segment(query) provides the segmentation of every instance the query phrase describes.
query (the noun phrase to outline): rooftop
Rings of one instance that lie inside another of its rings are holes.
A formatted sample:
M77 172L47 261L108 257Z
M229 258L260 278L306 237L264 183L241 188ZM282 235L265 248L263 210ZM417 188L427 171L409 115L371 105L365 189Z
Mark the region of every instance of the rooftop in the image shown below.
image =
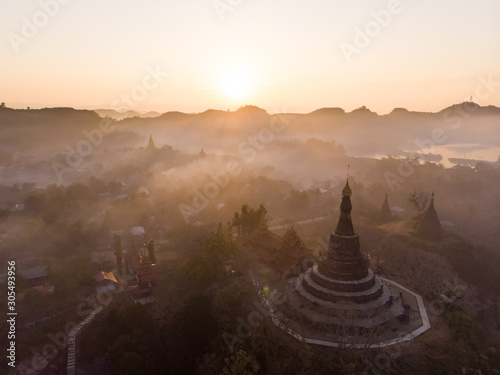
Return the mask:
M96 282L99 283L106 281L111 281L115 283L119 283L112 272L99 272L95 277Z

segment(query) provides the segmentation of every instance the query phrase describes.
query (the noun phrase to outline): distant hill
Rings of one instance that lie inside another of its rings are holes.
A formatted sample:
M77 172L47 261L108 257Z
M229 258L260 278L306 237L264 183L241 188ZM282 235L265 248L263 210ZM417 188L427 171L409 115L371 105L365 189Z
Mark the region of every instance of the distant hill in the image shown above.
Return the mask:
M179 120L184 119L189 117L190 115L186 113L178 111L170 111L160 115L159 120Z
M452 105L436 113L410 111L404 108L396 108L388 114L380 115L363 106L347 113L343 108L322 108L306 114L285 113L269 114L266 110L252 105L244 106L235 111L226 111L210 109L199 113L187 113L172 111L161 114L157 112L140 113L135 111L120 113L112 109L78 110L71 108L16 109L0 108L0 146L7 150L16 148L26 150L32 147L60 147L55 140L65 143L83 140L82 130L96 128L104 116L119 121L116 128L121 130L106 140L114 139L115 145L140 146L127 141L145 139L151 134L159 143L196 150L213 147L219 148L223 142L237 152L239 146L243 150L247 148L242 142L259 134L262 139L271 139L269 133L263 129L274 129L279 122L283 122L282 130L273 133L272 140L317 138L328 141L333 140L342 144L350 155L363 156L392 154L401 156L403 152L420 152L420 148L435 144L455 144L470 143L494 146L500 145L500 134L498 126L500 118L500 108L493 106L482 107L476 104L467 102Z
M500 108L493 106L486 106L482 107L476 103L470 102L462 102L464 103L455 104L448 107L438 112L440 114L452 111L458 113L473 113L479 115L485 116L492 115L500 115Z
M344 115L347 113L341 108L336 107L334 108L324 108L318 109L310 113L309 114L309 115L320 116L331 116Z
M125 112L119 112L115 110L111 109L98 109L93 111L101 117L109 117L113 119L120 120L127 118L137 117L148 118L152 118L157 117L161 115L159 112L151 111L143 113L130 110Z
M22 109L0 108L0 149L6 151L38 153L51 152L55 149L59 149L71 140L80 140L83 138L82 131L85 129L99 128L99 123L102 119L93 111L62 107L63 108Z
M83 110L79 110L69 107L59 107L35 109L14 109L6 107L2 109L0 106L0 126L11 124L19 125L19 122L38 123L48 120L57 123L62 123L66 119L70 117L75 116L82 120L99 120L98 116L92 111L84 109Z
M57 107L53 108L31 109L22 109L0 108L0 131L3 132L10 128L11 130L25 128L33 129L36 128L46 130L50 128L62 131L69 129L73 130L79 127L75 124L98 123L101 119L94 111L86 110L79 110L67 107Z

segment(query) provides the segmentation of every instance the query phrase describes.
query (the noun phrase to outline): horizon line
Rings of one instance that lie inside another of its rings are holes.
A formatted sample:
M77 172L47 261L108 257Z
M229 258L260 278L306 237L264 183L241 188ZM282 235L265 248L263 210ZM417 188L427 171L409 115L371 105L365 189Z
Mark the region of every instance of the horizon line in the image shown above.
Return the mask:
M111 108L92 106L87 107L81 106L42 106L35 108L31 106L19 106L13 107L5 106L5 108L16 110L31 110L54 109L67 109L95 111L105 110L109 111L113 111L119 114L124 114L128 112L134 112L143 115L152 112L158 113L160 116L167 113L176 112L187 114L200 114L211 110L216 111L234 113L246 107L253 107L263 110L270 115L281 114L310 114L317 111L325 109L337 109L341 110L346 114L352 113L359 110L366 110L379 116L387 115L397 110L405 110L411 113L423 113L436 114L448 108L465 104L472 104L481 108L492 107L500 109L499 105L489 104L482 105L472 101L466 100L460 103L455 103L445 107L435 112L414 110L403 107L395 107L389 112L382 114L380 114L363 105L348 111L341 107L336 106L328 107L321 107L305 112L292 111L282 112L270 112L266 109L252 104L245 104L236 109L228 109L208 108L200 111L186 112L174 109L163 112L155 110L140 110L130 109L123 111L119 111L115 109Z

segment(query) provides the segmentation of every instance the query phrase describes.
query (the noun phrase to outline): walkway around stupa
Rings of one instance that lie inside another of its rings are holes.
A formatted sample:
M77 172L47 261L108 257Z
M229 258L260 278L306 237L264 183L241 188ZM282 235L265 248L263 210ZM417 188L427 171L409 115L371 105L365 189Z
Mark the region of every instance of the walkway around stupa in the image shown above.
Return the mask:
M406 326L411 330L401 330L397 332L397 337L391 336L389 331L387 335L378 338L378 341L354 342L349 342L349 336L344 341L338 340L332 340L327 333L323 334L309 332L300 334L297 329L291 328L290 322L284 320L279 316L282 314L276 311L264 294L263 289L251 274L250 275L255 286L258 290L258 294L269 313L273 323L278 327L298 340L307 343L330 347L334 347L345 346L351 348L382 348L405 342L411 341L423 333L431 328L422 297L403 286L389 279L381 278L390 291L395 298L403 298L403 302L409 309L409 316L410 320Z

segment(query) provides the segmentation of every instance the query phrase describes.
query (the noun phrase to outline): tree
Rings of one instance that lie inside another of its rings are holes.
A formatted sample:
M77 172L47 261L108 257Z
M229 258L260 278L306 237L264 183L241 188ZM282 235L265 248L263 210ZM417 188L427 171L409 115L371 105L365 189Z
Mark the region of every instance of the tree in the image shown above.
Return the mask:
M40 213L45 204L46 200L46 196L40 193L35 193L31 194L26 198L24 202L26 211L30 213L35 214Z
M130 375L140 374L144 373L144 369L145 365L143 356L131 351L128 351L121 354L113 364L113 369L117 374Z
M452 329L457 339L468 340L472 337L474 330L474 323L472 318L468 315L459 311L455 311L457 312L452 312L447 316L447 320L448 326Z
M169 374L194 374L196 367L196 359L202 357L208 350L212 341L216 338L218 333L216 320L212 313L210 298L200 294L196 294L189 297L184 304L171 318L166 327L165 338L165 344L166 353L165 360L169 369Z
M108 310L108 313L95 320L88 326L86 335L82 335L80 348L83 359L90 360L97 356L105 354L109 362L109 374L127 374L131 375L146 374L160 374L169 373L163 360L164 356L164 344L165 340L161 327L156 323L148 312L138 303L126 308Z
M221 230L203 239L198 240L199 247L187 264L186 267L187 274L193 283L193 287L204 289L213 283L225 277L226 273L225 267L228 261L238 250L236 243L226 234Z
M107 188L106 184L103 180L98 178L94 176L90 176L88 186L90 190L91 191L97 194L105 192Z
M224 360L226 364L222 370L221 375L253 375L258 373L260 368L259 363L249 354L243 350L239 350L236 354L229 357Z
M110 193L115 195L119 194L123 186L123 184L119 181L118 180L114 180L107 183L106 188Z
M5 102L1 102L0 107L1 108L5 108Z
M416 211L416 216L418 217L424 211L428 204L430 199L430 194L419 191L416 187L409 193L408 198L408 202L412 204Z
M70 209L76 210L80 208L85 205L88 205L95 202L98 197L97 193L92 192L88 186L81 183L75 183L66 187L66 192L65 199L67 204Z
M57 292L54 296L61 301L65 301L69 298L75 295L78 290L82 288L92 287L94 285L95 281L93 276L94 272L85 255L72 258L61 258L59 265L49 268L49 279Z
M288 199L289 202L292 207L298 209L302 209L308 206L309 204L309 196L307 192L308 191L301 191L293 189L289 198Z
M451 264L441 255L414 248L395 238L389 236L383 240L379 247L375 252L374 256L379 267L381 262L385 270L395 273L406 280L424 296L431 299L437 297L448 289L449 280L454 280L456 273Z
M235 212L231 225L238 227L238 232L244 234L248 234L252 232L257 226L263 217L267 214L267 211L262 203L258 209L250 208L248 204L244 204L241 209L241 213Z

